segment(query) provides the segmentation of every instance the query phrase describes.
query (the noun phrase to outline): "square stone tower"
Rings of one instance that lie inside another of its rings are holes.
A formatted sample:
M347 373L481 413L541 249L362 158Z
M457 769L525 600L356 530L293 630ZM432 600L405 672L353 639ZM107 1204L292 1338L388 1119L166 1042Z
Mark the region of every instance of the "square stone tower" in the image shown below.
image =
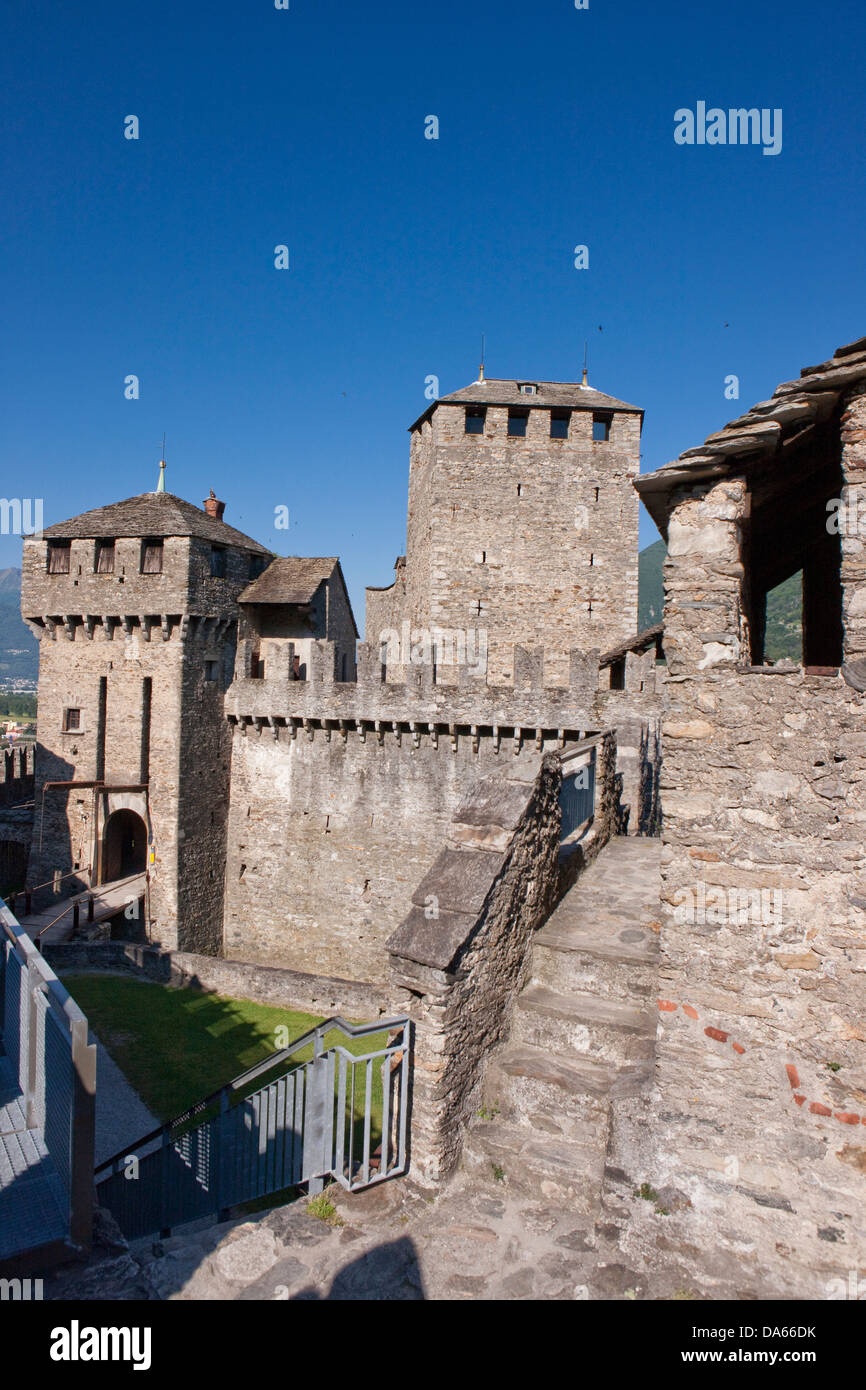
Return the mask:
M23 540L22 614L40 641L34 835L27 883L33 888L62 872L64 893L147 873L147 910L153 938L170 947L220 954L231 740L223 712L223 698L234 671L239 593L269 564L271 552L222 521L223 504L211 495L202 509L160 490L91 511Z
M435 402L412 424L406 556L398 559L394 585L367 591L367 642L379 642L383 632L416 629L464 633L477 654L486 633L489 678L495 682L512 678L512 646L545 647L546 680L566 684L569 649L608 649L637 632L639 500L632 484L638 474L642 410L579 383L481 379Z

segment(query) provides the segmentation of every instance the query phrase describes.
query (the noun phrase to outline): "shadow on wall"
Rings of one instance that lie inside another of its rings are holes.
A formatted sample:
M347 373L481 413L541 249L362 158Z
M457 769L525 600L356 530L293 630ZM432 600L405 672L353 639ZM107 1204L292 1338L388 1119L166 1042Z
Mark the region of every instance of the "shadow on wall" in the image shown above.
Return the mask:
M62 886L63 897L87 887L86 876L92 849L90 842L92 805L92 789L48 784L69 782L74 776L75 767L38 742L35 755L38 772L35 795L34 816L34 835L27 875L27 884L32 889L38 885L49 883L57 869L63 875L69 874L75 862L79 862L82 873L64 879ZM76 861L69 823L70 802L74 796L84 799L88 818L88 842L80 847L83 859ZM51 886L34 893L33 910L40 910L55 900Z
M637 833L644 836L657 836L661 833L662 823L662 811L660 797L660 780L662 759L660 734L657 722L653 725L646 724L641 733L640 764L641 773L638 794L638 820Z

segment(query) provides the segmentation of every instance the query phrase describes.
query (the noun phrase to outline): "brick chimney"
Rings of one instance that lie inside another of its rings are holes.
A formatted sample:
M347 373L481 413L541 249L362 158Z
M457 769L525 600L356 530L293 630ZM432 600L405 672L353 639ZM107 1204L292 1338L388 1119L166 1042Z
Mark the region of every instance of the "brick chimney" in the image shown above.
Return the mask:
M217 499L211 488L209 497L204 501L203 506L206 514L218 520L222 520L225 508L225 503Z

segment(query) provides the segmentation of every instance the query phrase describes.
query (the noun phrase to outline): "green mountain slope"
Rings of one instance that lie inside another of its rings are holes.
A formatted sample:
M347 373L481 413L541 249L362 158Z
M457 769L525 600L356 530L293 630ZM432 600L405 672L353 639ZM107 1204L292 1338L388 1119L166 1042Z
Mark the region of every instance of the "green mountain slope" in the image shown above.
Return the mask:
M21 590L21 570L16 568L0 569L0 688L8 688L13 684L26 683L35 688L38 670L38 643L21 619L20 612Z
M801 628L802 617L801 574L795 574L767 595L765 646L765 659L771 663L785 658L799 663L802 655ZM664 597L662 569L666 554L666 546L661 539L639 552L639 590L638 631L662 622Z

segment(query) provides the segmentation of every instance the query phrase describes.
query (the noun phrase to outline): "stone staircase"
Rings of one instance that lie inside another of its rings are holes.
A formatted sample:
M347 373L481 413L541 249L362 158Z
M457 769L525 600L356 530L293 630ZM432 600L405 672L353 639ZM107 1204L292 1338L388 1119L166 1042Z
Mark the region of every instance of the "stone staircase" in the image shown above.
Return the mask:
M510 1039L493 1054L487 1068L480 1119L470 1128L464 1148L463 1167L481 1182L504 1183L515 1192L564 1202L593 1219L599 1212L612 1100L639 1091L652 1077L657 1018L656 998L660 841L646 838L615 838L574 884L534 939L527 982L516 1002Z

